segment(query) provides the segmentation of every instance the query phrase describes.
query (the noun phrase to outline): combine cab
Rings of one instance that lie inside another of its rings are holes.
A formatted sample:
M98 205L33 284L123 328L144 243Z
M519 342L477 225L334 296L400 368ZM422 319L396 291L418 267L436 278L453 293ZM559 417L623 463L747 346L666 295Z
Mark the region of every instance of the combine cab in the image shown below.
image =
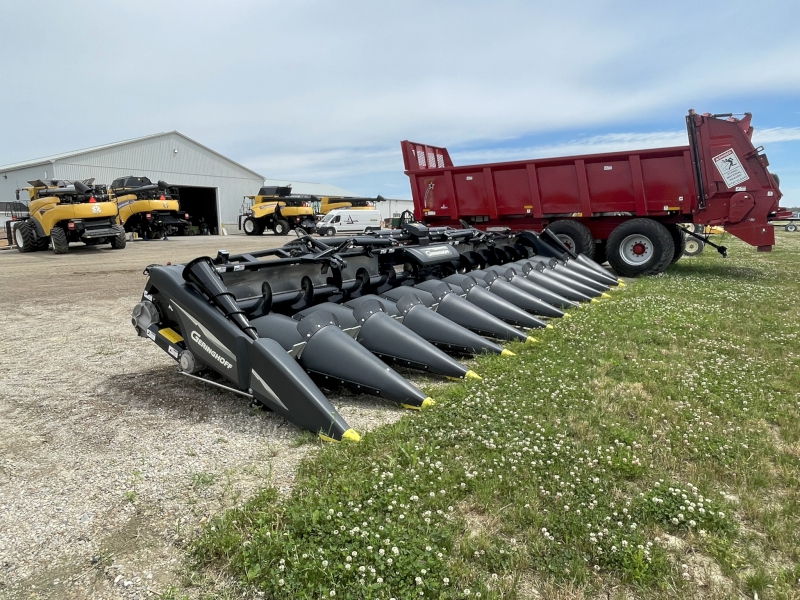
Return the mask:
M70 242L82 242L88 245L110 243L112 249L123 249L126 245L125 231L117 222L118 211L116 203L110 201L105 186L93 185L93 178L82 181L50 180L29 181L31 187L25 189L29 195L28 214L16 217L21 221L15 228L14 233L16 246L21 253L47 249L50 245L56 254L67 254ZM19 201L19 189L16 197Z
M315 199L310 196L292 196L291 191L291 186L278 187L274 186L266 186L261 188L257 196L246 196L245 200L251 202L250 206L245 209L239 218L239 229L243 229L247 235L260 235L269 228L276 235L286 235L292 230L299 228L310 231L316 227L316 220L311 202Z
M433 405L433 400L390 367L396 365L454 379L481 378L458 361L459 356L490 353L513 358L514 354L500 345L507 342L533 343L532 330L553 326L547 321L567 317L567 310L609 296L608 290L620 282L585 257L565 254L557 239L548 241L534 234L489 234L473 229L429 228L420 223L409 223L401 230L380 230L361 236L318 239L305 235L279 248L234 256L221 250L215 258L200 257L184 265L150 266L143 297L133 310L132 323L140 336L152 340L176 362L182 375L252 399L296 424L329 440L360 439L319 389L340 387L390 400L405 408L418 409Z
M127 176L113 180L110 188L110 192L119 209L119 219L127 232L134 232L144 239L160 239L169 235L185 235L190 224L188 213L180 210L177 189L161 181L154 185L147 177Z

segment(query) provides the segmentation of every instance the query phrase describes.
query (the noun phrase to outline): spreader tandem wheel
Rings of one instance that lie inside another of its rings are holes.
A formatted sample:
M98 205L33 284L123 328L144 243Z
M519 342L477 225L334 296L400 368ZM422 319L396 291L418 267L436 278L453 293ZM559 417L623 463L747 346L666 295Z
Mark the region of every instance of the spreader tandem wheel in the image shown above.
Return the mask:
M626 221L618 226L609 236L606 253L608 262L617 274L624 277L634 277L642 275L650 275L662 273L671 263L675 250L675 244L669 230L662 224L651 219L643 218L639 218Z

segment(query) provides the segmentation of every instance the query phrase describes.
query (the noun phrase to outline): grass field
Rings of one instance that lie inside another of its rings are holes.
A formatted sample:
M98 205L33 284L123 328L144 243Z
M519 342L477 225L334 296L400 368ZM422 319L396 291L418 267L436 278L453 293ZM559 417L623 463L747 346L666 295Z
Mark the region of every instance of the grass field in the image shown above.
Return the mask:
M482 356L474 365L484 381L432 387L438 405L368 434L360 444L326 445L302 466L292 495L281 500L271 488L212 522L192 546L186 581L166 594L239 596L259 591L274 598L699 598L800 598L800 235L779 232L778 246L772 254L761 254L726 235L731 257L724 260L709 248L698 258L681 260L663 276L639 279L606 301L574 311L573 318L537 335L540 344L508 347L519 355L514 360ZM239 584L215 589L213 582L221 573Z

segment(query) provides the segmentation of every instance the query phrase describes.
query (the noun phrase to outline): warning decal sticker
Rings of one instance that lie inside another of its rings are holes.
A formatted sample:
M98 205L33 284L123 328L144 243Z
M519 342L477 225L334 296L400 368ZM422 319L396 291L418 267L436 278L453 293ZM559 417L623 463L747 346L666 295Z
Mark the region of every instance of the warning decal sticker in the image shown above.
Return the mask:
M719 172L728 188L729 188L748 180L749 178L738 157L733 149L729 149L724 152L716 156L712 159Z

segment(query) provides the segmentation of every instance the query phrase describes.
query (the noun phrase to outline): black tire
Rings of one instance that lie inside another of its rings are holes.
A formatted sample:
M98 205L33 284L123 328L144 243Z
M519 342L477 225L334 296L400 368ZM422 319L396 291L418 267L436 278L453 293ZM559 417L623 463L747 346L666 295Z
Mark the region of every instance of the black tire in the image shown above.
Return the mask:
M689 226L693 232L699 234L703 234L705 231L705 226L702 224L691 224Z
M336 235L336 231L333 227L329 227L325 229L324 228L322 235L327 237L331 237Z
M607 242L604 240L595 244L595 251L593 259L596 262L601 265L607 262L606 252Z
M38 250L36 233L34 224L30 220L25 220L18 224L14 231L14 240L17 247L18 251L22 253L31 252Z
M116 235L110 239L111 249L117 250L125 248L127 243L126 233L123 227L118 225L116 225L112 228L116 231Z
M686 247L687 238L689 237L679 225L671 224L666 226L672 236L674 245L674 253L670 264L674 264L676 262L684 255L684 251Z
M636 218L623 222L610 235L607 244L607 259L612 268L621 277L636 277L642 275L652 275L664 272L671 262L674 255L675 246L671 232L662 224L649 218Z
M785 231L790 232L795 232L798 230L798 226L794 223L790 223L785 226Z
M547 228L559 238L569 249L577 254L583 254L590 258L594 258L595 248L595 243L593 235L588 227L577 221L567 219L553 222Z
M288 234L290 230L290 226L287 220L280 219L275 222L273 229L275 235L283 236Z
M696 238L691 237L686 240L686 243L683 251L683 255L689 257L696 256L702 253L706 244L703 241Z
M253 236L263 234L264 229L264 225L258 220L251 217L247 217L243 223L243 229L245 234Z
M54 254L66 254L69 250L69 242L65 230L60 227L52 227L50 234L50 241Z

